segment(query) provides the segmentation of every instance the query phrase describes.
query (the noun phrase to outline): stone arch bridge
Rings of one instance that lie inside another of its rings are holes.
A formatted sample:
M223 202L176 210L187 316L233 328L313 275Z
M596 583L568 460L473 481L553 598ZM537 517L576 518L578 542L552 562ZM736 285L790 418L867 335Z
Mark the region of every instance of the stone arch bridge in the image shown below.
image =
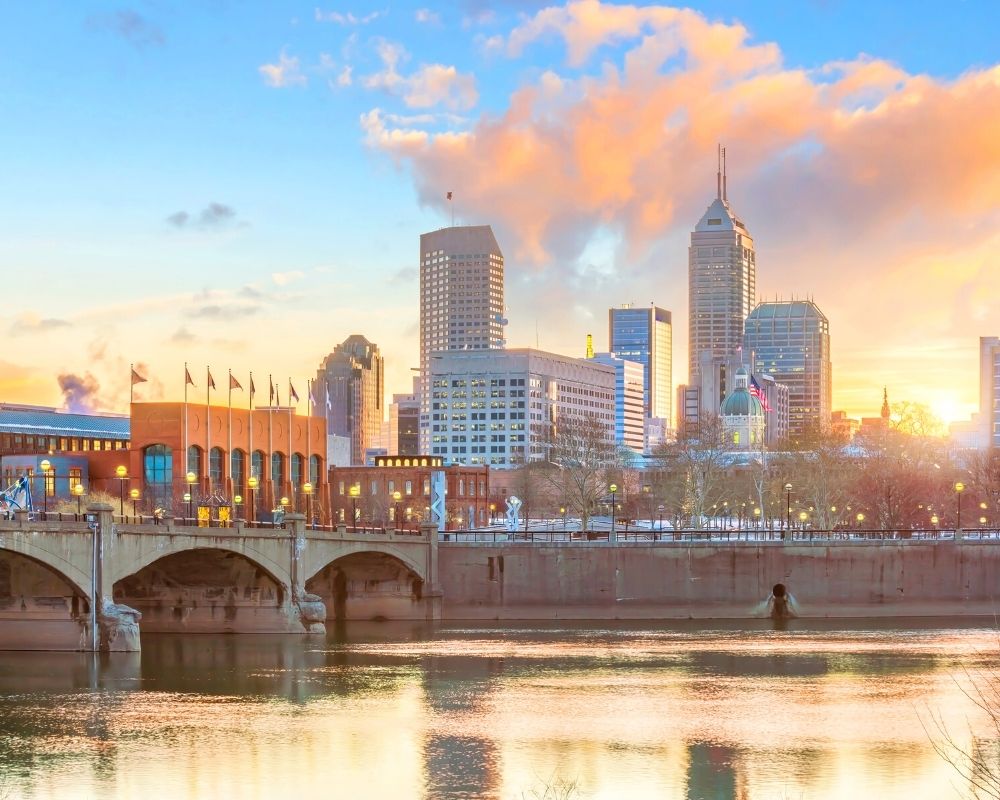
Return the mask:
M356 533L341 527L332 532L307 530L303 514L287 514L284 529L176 527L169 519L157 524L115 524L110 505L88 507L90 522L31 521L25 514L12 521L0 521L0 649L139 650L139 631L159 632L282 633L322 633L328 619L436 619L440 617L437 529L429 525L416 532Z

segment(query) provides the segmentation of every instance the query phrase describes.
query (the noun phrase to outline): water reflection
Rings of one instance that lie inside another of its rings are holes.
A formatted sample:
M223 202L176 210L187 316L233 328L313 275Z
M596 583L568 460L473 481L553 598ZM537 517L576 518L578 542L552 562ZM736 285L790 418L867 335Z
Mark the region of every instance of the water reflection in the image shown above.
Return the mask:
M522 798L560 781L579 783L579 798L911 798L953 796L954 775L934 753L917 717L920 709L935 709L954 733L971 738L965 723L972 707L952 678L995 661L996 632L946 621L925 621L905 628L792 620L782 632L765 620L749 631L738 625L665 625L437 626L421 623L340 626L321 640L278 636L145 636L142 654L0 653L0 794L38 798L220 797L277 798L314 795L316 787L336 787L336 797ZM979 729L979 746L997 752L990 730Z

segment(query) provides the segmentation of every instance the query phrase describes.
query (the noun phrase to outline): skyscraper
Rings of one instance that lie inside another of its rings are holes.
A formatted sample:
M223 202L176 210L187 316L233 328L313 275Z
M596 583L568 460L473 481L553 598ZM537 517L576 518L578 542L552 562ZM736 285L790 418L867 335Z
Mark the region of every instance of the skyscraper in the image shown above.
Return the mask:
M832 413L832 371L831 367L829 321L813 301L776 301L759 303L746 319L745 345L747 356L751 359L754 373L771 375L779 383L787 385L789 398L789 436L796 437L828 429Z
M328 436L348 438L350 444L350 460L352 465L364 465L365 453L379 437L384 413L384 361L377 346L360 335L351 335L323 360L317 373L316 398L323 404L327 390L331 401L326 411Z
M644 386L644 406L645 416L666 420L668 426L673 425L672 350L672 321L670 311L653 306L646 308L635 308L630 305L609 309L609 349L616 357L639 363L643 366Z
M980 405L979 420L982 430L980 440L988 448L1000 448L1000 337L980 337Z
M460 350L503 349L504 267L503 255L490 225L446 227L420 236L420 367L421 383L420 442L421 452L428 455L430 446L430 414L429 359L431 353Z
M636 453L642 453L645 447L644 376L642 364L621 358L612 353L597 353L590 360L615 369L615 444L626 447Z
M708 208L692 233L689 251L689 384L698 385L702 354L708 353L713 361L730 360L742 346L744 321L751 310L756 291L756 269L754 243L745 225L736 215L728 203L725 170L725 151L720 148L720 162L717 177L717 197Z

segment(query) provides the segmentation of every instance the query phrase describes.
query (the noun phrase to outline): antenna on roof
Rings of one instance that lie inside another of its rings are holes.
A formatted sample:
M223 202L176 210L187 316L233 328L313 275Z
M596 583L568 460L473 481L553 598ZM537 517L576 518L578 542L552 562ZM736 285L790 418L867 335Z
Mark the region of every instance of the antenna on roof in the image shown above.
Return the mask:
M722 161L722 198L724 202L728 202L727 195L727 189L726 185L727 181L726 170L726 149L723 147L721 151Z
M722 148L720 142L717 146L717 199L722 199Z

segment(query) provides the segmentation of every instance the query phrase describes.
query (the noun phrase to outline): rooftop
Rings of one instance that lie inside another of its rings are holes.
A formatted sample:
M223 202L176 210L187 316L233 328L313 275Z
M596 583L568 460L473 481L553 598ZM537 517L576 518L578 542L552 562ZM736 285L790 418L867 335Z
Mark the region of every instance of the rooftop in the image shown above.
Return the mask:
M22 433L77 437L128 440L130 436L130 419L127 415L107 414L86 414L65 412L49 407L20 405L4 403L0 405L0 433Z

